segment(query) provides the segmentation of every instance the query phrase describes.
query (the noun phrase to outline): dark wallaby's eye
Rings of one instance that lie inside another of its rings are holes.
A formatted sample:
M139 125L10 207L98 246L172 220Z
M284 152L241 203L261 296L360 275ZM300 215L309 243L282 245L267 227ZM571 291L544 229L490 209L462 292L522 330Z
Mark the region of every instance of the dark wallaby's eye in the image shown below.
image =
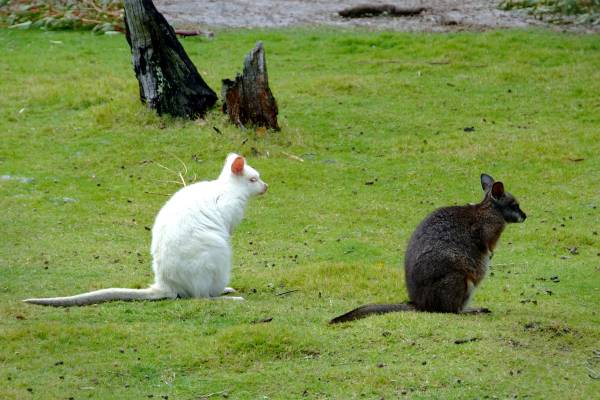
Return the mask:
M248 180L250 180L250 182L257 182L258 178L256 177L252 177Z

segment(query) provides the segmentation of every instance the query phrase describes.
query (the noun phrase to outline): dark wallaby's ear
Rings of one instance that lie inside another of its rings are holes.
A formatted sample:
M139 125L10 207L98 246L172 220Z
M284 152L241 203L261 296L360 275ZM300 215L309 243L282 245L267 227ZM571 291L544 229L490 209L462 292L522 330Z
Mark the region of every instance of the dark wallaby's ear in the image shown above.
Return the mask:
M243 157L239 156L234 159L234 160L231 165L231 170L234 175L242 175L244 167L245 162Z
M491 189L492 196L493 198L498 199L504 194L504 187L502 182L494 182L492 186L492 191Z
M483 190L487 192L490 189L494 182L494 179L490 176L484 173L482 173L480 179Z

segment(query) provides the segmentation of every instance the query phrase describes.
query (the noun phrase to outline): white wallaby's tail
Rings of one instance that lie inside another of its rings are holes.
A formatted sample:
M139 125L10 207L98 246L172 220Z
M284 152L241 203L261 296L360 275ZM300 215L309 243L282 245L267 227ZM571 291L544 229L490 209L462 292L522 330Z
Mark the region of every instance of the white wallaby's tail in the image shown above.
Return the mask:
M152 286L144 289L111 288L94 291L77 295L65 297L43 298L35 298L23 300L25 303L59 307L82 306L110 301L114 301L119 300L123 301L138 300L157 300L177 297L157 287Z

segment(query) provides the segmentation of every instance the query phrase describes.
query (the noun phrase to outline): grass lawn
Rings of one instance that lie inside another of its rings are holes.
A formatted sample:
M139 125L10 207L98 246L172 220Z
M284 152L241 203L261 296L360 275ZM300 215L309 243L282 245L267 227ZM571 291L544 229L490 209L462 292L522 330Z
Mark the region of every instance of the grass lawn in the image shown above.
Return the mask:
M139 103L138 90L125 37L71 33L0 30L0 399L216 399L292 399L469 398L592 399L600 393L600 131L600 37L531 31L443 34L417 34L327 30L218 31L214 39L188 38L182 42L208 84L219 93L221 78L233 77L257 39L264 40L272 90L279 103L281 133L242 131L229 124L216 108L203 120L190 122L158 117ZM23 298L73 294L106 287L143 287L151 282L149 227L167 195L177 190L175 171L188 167L187 180L216 178L227 152L243 152L271 187L265 197L253 200L233 238L235 259L232 284L247 300L241 303L186 300L105 304L81 308L59 309L21 304ZM402 264L407 239L420 219L437 207L481 200L480 172L491 174L519 199L528 221L507 227L496 251L491 272L475 295L471 305L491 308L491 315L474 316L404 313L377 316L338 326L327 326L328 319L364 303L406 301Z

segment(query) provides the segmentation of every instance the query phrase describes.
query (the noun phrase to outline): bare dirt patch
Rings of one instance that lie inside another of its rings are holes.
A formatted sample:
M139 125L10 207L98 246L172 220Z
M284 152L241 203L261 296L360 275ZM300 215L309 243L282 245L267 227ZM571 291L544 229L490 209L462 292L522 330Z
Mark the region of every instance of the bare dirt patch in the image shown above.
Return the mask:
M564 25L559 26L542 22L523 12L515 11L502 11L497 8L499 0L409 0L405 1L373 0L353 0L341 2L325 0L154 0L155 4L171 23L177 26L190 26L208 28L254 28L263 27L267 28L280 27L322 25L344 27L358 26L381 30L440 32L459 31L477 31L502 28L523 28L535 26L581 33L600 32L600 26ZM338 15L339 11L349 7L365 4L391 4L403 8L423 7L427 10L418 16L402 17L381 16L370 18L345 19Z

